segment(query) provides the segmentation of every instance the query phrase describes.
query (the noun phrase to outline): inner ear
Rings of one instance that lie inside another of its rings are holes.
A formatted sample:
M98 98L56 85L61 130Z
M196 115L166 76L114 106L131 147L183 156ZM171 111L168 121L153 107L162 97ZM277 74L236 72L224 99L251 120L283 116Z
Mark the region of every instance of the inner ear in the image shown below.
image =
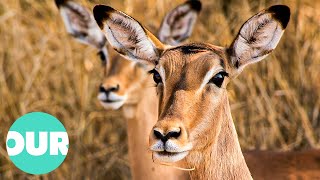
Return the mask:
M271 52L272 52L279 42L281 38L285 28L286 28L290 18L290 10L287 6L281 5L276 5L264 10L250 18L241 28L236 38L230 47L228 51L231 57L231 61L235 68L241 69L247 65L253 63L257 62L263 59Z
M66 0L55 0L55 2L58 8L62 18L67 31L70 34L78 40L83 43L94 46L98 49L102 49L105 45L106 41L106 39L104 35L99 28L92 15L88 9L77 3L72 1Z
M122 12L116 10L108 6L98 5L93 8L94 16L98 24L106 36L109 42L115 50L121 54L126 58L135 61L140 61L151 62L154 64L157 62L163 49L164 49L164 45L153 35L141 25L138 21Z
M201 2L197 0L189 0L185 2L185 3L178 6L167 14L163 20L159 29L158 36L161 41L168 44L172 45L176 45L187 39L191 34L197 18L199 13L201 9Z

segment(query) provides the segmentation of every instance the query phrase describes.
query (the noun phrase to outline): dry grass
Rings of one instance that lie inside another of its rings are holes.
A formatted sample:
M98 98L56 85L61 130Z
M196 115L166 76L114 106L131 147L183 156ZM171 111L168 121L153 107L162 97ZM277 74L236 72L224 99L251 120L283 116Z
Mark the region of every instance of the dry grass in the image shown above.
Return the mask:
M109 179L126 179L130 178L126 141L126 123L118 112L105 112L96 99L98 87L102 78L102 70L95 49L81 45L66 34L60 17L53 1L31 0L1 0L0 5L0 140L0 179L13 179L17 178L38 179L101 179L105 176ZM292 11L291 21L278 47L265 61L247 68L245 72L229 86L232 111L237 128L241 144L244 149L279 149L283 150L319 147L320 131L320 50L320 12L320 1L312 0L288 0L278 1L250 0L246 1L238 0L220 0L210 1L203 1L204 6L192 40L209 42L219 45L226 45L230 43L244 21L259 10L272 4L286 4L290 6ZM20 116L31 111L43 111L54 115L63 122L68 131L71 144L68 155L62 166L50 174L42 176L34 176L23 173L14 166L8 159L5 148L6 135L11 124ZM124 0L92 1L77 0L81 3L90 8L99 3L109 4L130 14L141 21L154 32L165 12L183 0L146 0Z

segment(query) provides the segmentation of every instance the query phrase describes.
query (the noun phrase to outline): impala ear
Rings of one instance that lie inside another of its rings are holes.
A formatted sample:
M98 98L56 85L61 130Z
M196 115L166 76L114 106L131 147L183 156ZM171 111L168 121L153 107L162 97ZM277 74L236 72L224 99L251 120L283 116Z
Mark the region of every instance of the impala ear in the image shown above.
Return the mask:
M72 1L66 0L54 0L59 10L64 23L68 33L72 35L75 38L82 43L92 46L100 50L99 54L103 62L107 62L106 61L108 57L108 53L105 46L106 42L106 38L98 26L92 15L89 10L79 4Z
M228 50L231 58L231 62L233 66L237 69L241 71L246 65L257 62L263 59L271 52L275 49L289 21L290 17L290 10L288 6L282 5L276 5L260 12L249 19L241 28L237 36L232 44Z
M192 33L195 24L199 13L201 10L201 2L197 0L189 0L184 3L178 6L167 14L163 20L160 28L158 34L160 41L170 45L177 45L179 44L188 38Z
M105 46L106 44L106 39L104 35L98 26L89 10L79 4L69 0L54 0L59 10L64 23L68 33L72 35L75 39L82 43L93 46L99 50L100 58L104 64L107 62L108 56L108 52Z
M156 37L147 30L137 21L131 17L122 12L116 10L108 6L98 5L93 8L94 17L96 21L106 36L108 41L114 49L126 58L135 61L143 63L150 63L156 64L161 54L165 47Z

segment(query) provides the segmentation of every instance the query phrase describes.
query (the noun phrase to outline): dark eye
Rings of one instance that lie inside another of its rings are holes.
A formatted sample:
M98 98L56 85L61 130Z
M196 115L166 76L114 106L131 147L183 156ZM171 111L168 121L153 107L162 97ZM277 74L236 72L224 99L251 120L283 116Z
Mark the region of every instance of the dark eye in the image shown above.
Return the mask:
M148 72L152 74L153 74L153 79L156 84L158 84L162 82L162 80L160 74L154 69Z
M106 57L103 51L102 50L97 53L101 60L102 61L104 61L102 62L106 61Z
M218 87L220 88L221 87L224 80L225 76L229 76L227 75L229 74L223 71L221 72L220 72L213 77L209 82L209 83L213 83L214 84Z

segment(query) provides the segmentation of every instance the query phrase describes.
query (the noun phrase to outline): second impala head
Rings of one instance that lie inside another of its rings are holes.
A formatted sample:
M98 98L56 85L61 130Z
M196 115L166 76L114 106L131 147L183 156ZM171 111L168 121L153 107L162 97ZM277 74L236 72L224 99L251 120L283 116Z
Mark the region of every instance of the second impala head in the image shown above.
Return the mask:
M140 95L139 90L146 84L147 74L146 70L140 64L134 63L123 58L119 56L108 61L108 65L106 68L105 77L102 83L99 87L98 99L103 107L106 109L117 110L125 104L133 104L137 103Z

